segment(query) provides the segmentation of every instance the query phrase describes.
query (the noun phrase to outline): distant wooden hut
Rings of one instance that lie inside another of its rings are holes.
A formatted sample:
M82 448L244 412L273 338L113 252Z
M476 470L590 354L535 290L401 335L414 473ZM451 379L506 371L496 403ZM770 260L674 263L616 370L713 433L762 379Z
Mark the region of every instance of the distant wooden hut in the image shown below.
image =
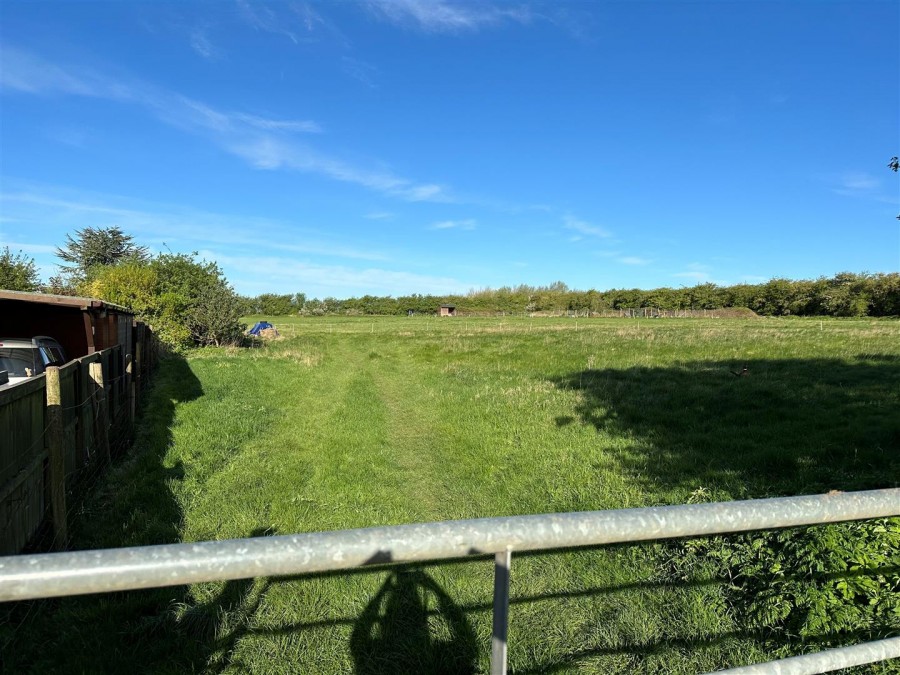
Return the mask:
M443 317L446 316L456 316L456 306L448 304L441 304L439 310L439 316Z

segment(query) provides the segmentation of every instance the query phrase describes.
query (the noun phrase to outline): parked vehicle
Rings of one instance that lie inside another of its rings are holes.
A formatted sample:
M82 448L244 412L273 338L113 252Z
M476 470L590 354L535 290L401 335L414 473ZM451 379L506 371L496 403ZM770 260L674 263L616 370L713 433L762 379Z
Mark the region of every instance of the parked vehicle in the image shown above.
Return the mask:
M31 338L0 338L0 371L7 371L9 386L29 378L43 373L48 365L60 366L66 363L67 359L64 351L60 344L53 338L45 336L38 336Z

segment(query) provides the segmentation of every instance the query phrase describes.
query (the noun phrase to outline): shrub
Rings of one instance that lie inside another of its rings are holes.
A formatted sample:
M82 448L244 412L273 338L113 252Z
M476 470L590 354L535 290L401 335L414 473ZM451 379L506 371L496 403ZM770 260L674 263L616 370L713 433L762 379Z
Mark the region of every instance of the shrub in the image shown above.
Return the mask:
M670 548L671 557L667 561L668 570L683 578L689 570L704 567L715 575L729 580L727 600L737 621L743 628L776 639L779 645L792 638L837 645L850 636L855 642L877 639L900 630L900 518L746 534L727 539L721 537L686 541Z
M193 346L232 344L240 340L244 327L239 321L242 307L239 299L222 275L217 265L211 262L197 262L191 254L162 254L148 263L139 260L93 269L91 279L79 287L82 293L131 308L140 318L151 326L162 343L170 349L178 351Z

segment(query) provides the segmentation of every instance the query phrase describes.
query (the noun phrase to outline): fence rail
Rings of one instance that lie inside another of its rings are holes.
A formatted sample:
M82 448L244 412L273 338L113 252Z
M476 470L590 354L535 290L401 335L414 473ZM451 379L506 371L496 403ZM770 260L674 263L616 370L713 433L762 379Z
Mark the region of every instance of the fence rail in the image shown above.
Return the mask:
M397 563L424 562L476 556L495 555L494 630L492 652L492 673L505 673L507 626L511 553L709 535L900 516L900 488L859 492L704 504L476 519L232 540L33 555L0 558L0 601L29 599L178 585L207 581L302 574ZM887 642L885 654L871 660L900 657L900 639Z

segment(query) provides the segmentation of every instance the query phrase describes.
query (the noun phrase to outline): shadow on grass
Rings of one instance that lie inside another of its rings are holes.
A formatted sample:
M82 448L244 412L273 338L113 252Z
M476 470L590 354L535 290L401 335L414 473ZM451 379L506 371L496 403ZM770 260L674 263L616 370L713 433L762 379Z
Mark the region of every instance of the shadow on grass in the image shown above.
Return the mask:
M188 601L188 587L168 588L90 596L10 603L0 607L0 663L11 672L115 672L148 669L176 672L185 659L202 665L216 645L192 639L190 654L186 654L177 628L170 619L172 607ZM162 360L140 410L133 447L119 458L71 516L72 550L175 543L181 540L182 511L170 487L185 476L185 468L181 462L166 463L166 455L173 442L172 432L178 405L199 399L204 393L201 384L184 358L173 357ZM225 596L216 601L223 606L229 603Z
M662 488L692 491L702 487L723 490L735 498L771 495L816 493L834 489L847 490L897 487L900 463L900 358L893 355L871 355L851 362L837 359L797 359L690 362L668 367L634 367L626 369L585 370L552 380L557 387L582 393L574 415L556 418L558 428L580 421L615 436L634 440L628 449L616 451L623 467L652 493Z
M431 577L420 569L401 569L391 573L355 622L350 645L357 675L421 673L474 673L479 648L473 631L463 612Z
M335 572L267 579L250 592L239 592L242 617L237 623L239 628L220 638L216 646L219 651L232 649L240 637L247 634L262 636L286 636L344 625L353 627L349 642L349 647L356 675L423 673L444 673L463 674L476 672L477 656L484 645L479 644L466 614L491 608L491 604L460 607L423 569L401 566L387 571L386 580L358 616L335 616L322 620L286 623L277 626L249 627L251 617L264 593L273 585L306 581L313 577L340 577L346 574ZM370 570L350 570L349 574L378 574ZM214 603L200 608L203 615L216 607Z
M161 615L161 627L170 637L177 638L176 648L182 650L193 668L204 667L204 672L222 672L231 666L234 651L240 639L250 631L252 620L272 582L268 579L249 578L228 581L223 584L218 592L205 601L184 606L182 611L168 612ZM273 534L269 529L257 528L247 535L251 537L259 537Z
M184 479L185 468L180 459L172 464L167 463L166 456L173 443L173 430L178 406L199 399L204 393L201 384L184 358L172 356L161 362L151 387L145 395L137 424L133 448L121 457L104 482L103 487L86 502L83 512L77 515L73 548L80 549L174 543L181 540L182 510L171 489L173 482Z

